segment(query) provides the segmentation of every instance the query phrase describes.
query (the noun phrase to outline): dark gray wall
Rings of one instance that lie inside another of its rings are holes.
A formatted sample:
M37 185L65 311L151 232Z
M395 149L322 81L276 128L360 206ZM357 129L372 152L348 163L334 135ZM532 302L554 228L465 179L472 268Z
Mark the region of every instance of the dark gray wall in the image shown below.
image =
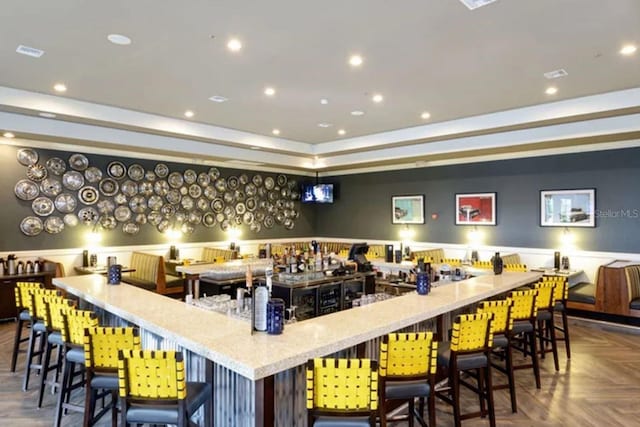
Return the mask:
M85 247L85 235L91 228L79 224L74 228L66 227L61 233L52 235L45 232L33 237L25 236L19 229L20 221L27 216L34 215L30 201L23 201L15 196L14 187L17 181L26 177L26 168L17 161L16 156L20 147L0 145L0 228L2 235L0 242L0 251L34 250ZM260 233L252 233L248 227L243 225L241 240L314 236L315 214L313 207L296 202L296 208L300 211L300 215L295 221L295 226L291 231L278 224L269 230L263 227ZM168 242L167 237L150 224L141 225L139 234L131 235L123 233L120 224L116 229L103 232L102 245L107 246L155 244L164 244ZM181 237L181 242L203 242L229 240L219 226L208 228L198 224L193 234ZM146 169L152 169L159 161L142 159L120 158L83 153L90 159L90 165L100 168L104 173L109 162L119 160L128 165L138 163ZM170 171L182 171L192 169L199 173L208 171L209 166L167 162L162 162L169 166ZM39 163L44 164L50 157L59 157L67 161L72 152L36 149L40 157ZM218 167L222 176L226 177L246 173L251 177L259 172L263 177L272 176L275 180L276 174ZM297 176L287 175L289 179L295 179L299 184L306 178ZM79 203L76 213L83 205Z
M558 248L562 228L539 226L539 190L546 189L596 188L596 211L616 214L623 210L632 217L596 217L596 228L571 228L578 248L584 250L640 252L640 148L608 151L471 164L341 176L326 178L324 182L335 182L339 188L339 197L332 206L317 206L316 234L321 236L392 240L400 240L399 233L403 226L391 224L391 196L396 195L425 194L425 224L409 226L415 233L413 240L448 243L466 243L469 226L454 226L454 193L497 192L497 226L486 226L482 228L485 234L484 243L490 245L548 248ZM436 221L431 218L432 212L440 215Z

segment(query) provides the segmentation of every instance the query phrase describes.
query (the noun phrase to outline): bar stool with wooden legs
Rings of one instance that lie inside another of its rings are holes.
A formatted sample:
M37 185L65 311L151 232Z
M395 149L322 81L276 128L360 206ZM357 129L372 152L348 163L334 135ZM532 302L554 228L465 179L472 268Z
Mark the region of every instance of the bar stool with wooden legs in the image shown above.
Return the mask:
M119 394L121 401L121 425L125 427L131 424L172 424L181 427L190 426L190 419L197 410L203 405L211 406L212 398L212 389L211 384L203 382L186 382L185 365L182 353L173 351L145 351L119 350L118 374Z
M489 313L477 314L459 315L453 325L452 336L450 342L441 343L438 349L438 365L448 368L448 387L441 390L436 390L436 396L453 406L454 422L456 427L460 427L462 420L474 417L484 417L488 415L490 426L496 427L491 370L491 364L489 360L493 340L492 323L493 314ZM461 384L478 394L479 402L479 411L461 414L460 389ZM477 387L461 379L461 373L469 371L475 372Z
M428 426L424 420L424 401L428 399L429 426L435 427L435 398L434 393L438 342L434 341L432 332L418 332L416 333L392 333L383 337L380 344L379 367L379 398L380 426L386 427L388 421L409 420L409 426L413 427L415 418L424 427ZM408 403L408 415L401 418L386 418L390 402L404 401ZM415 410L415 398L419 398L419 411Z
M131 327L93 327L84 330L84 352L85 358L86 380L84 422L84 427L90 427L110 409L112 413L112 426L117 426L118 372L119 350L141 350L140 339L138 329ZM95 407L98 396L110 394L112 398L109 406L101 410L98 415L95 415Z
M61 388L57 402L54 423L54 427L60 427L62 416L68 409L77 412L84 412L84 406L76 403L72 403L70 398L73 390L84 387L84 366L85 362L84 347L84 329L98 326L98 320L96 316L92 311L72 309L66 313L62 313L63 323L63 327L61 331L64 344L64 359L61 383ZM74 378L80 374L83 374L81 380L74 383ZM74 370L79 366L81 370L77 372Z
M36 301L36 306L40 305L44 305L45 319L45 323L47 330L47 334L46 345L44 353L44 360L42 364L43 368L40 377L40 387L38 399L38 408L41 408L46 384L51 385L53 390L59 389L60 385L58 382L61 369L64 350L64 343L62 339L61 331L63 326L62 313L67 312L75 307L75 302L58 295L50 296L40 296L40 302ZM57 357L55 363L51 364L51 358L54 346L57 348ZM47 378L50 371L55 371L54 379L49 381Z
M493 313L493 319L492 325L493 331L492 354L497 356L504 361L504 365L495 362L493 357L491 360L492 367L507 376L507 384L493 384L493 389L495 390L508 388L510 393L512 413L517 413L517 404L513 365L513 357L510 342L511 331L513 326L513 322L511 318L511 308L514 302L508 298L504 300L498 300L484 301L479 304L477 311L479 313Z
M375 427L378 404L378 366L376 361L368 359L344 359L319 358L308 361L306 370L308 426L323 427Z
M521 352L525 357L531 356L531 363L517 365L513 365L514 370L526 369L533 368L536 386L537 389L541 388L540 379L540 374L536 340L536 325L537 321L536 317L537 311L536 300L538 291L534 289L527 290L513 291L508 296L513 302L511 310L511 317L513 322L513 326L511 332L510 343L512 348Z
M568 281L566 277L558 276L544 276L542 281L550 281L554 283L554 295L555 303L553 312L561 314L562 326L556 324L555 326L556 332L560 332L561 336L556 336L556 341L564 341L567 359L571 359L570 338L569 327L567 313L567 304L569 287L568 286Z
M42 297L47 296L59 296L60 292L53 289L35 288L37 289L28 289L26 298L31 300L29 309L32 320L32 326L30 331L25 364L25 372L23 382L23 392L28 390L31 372L35 370L38 374L42 374L43 364L43 359L48 335L48 331L46 321L46 309Z
M539 292L536 299L537 311L536 319L538 323L537 328L537 333L539 341L539 351L543 360L545 357L545 353L551 351L553 355L555 370L559 372L559 364L557 348L557 342L555 334L555 327L553 310L555 305L554 294L554 290L555 284L549 281L536 283L533 288ZM547 344L551 344L551 349L547 349Z
M29 342L29 336L22 338L22 332L25 326L28 328L32 328L32 320L30 311L31 301L26 290L44 288L43 283L31 282L17 282L14 289L17 314L16 330L15 335L10 368L11 372L15 372L18 354L21 352L26 352L26 350L20 350L20 344Z

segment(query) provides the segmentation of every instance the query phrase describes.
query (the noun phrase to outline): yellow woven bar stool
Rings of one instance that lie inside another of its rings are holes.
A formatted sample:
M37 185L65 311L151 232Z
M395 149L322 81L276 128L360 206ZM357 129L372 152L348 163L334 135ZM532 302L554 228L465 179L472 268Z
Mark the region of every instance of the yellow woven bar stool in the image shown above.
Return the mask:
M67 312L75 307L75 302L60 296L48 296L46 295L41 297L40 304L44 304L45 319L45 323L47 330L47 337L42 371L40 377L40 389L38 399L38 408L42 407L45 386L49 383L56 391L60 386L58 379L62 366L62 361L64 350L64 344L61 331L63 327L62 313ZM55 363L51 365L51 355L55 346L57 349L57 357ZM55 370L55 375L52 381L47 381L48 373ZM39 304L36 300L36 306Z
M454 421L455 427L461 427L461 420L477 417L484 417L488 415L490 426L495 427L495 417L491 368L489 360L493 339L492 324L493 314L489 313L461 315L457 317L453 325L451 341L443 343L438 347L438 365L448 367L448 387L435 393L439 398L453 406ZM462 414L460 402L460 384L479 394L479 411ZM477 382L477 388L461 379L461 373L466 371L475 371Z
M385 427L389 421L409 420L409 426L413 427L415 418L424 427L428 426L424 420L424 401L428 398L429 426L435 426L435 405L434 392L438 343L434 341L432 332L420 332L416 333L393 333L383 337L380 344L379 367L380 425ZM387 419L389 403L403 401L408 402L409 413L404 418ZM420 410L416 411L414 401L418 397Z
M507 384L494 384L493 389L495 390L508 388L510 393L512 412L517 413L517 404L513 365L513 357L510 342L510 337L513 326L513 321L511 317L511 308L514 302L508 298L503 300L498 300L484 301L479 304L477 311L479 313L489 313L493 314L493 321L492 323L493 331L492 354L499 356L500 360L504 360L504 366L500 363L495 363L495 358L491 358L491 366L507 376Z
M182 353L173 351L156 351L122 350L119 352L118 373L119 394L122 406L121 411L122 426L127 426L131 423L172 424L182 427L188 426L190 418L204 403L211 407L212 397L212 391L211 384L200 382L186 382L185 367Z
M46 308L43 299L44 296L53 296L60 295L59 291L51 289L37 288L31 288L26 290L25 299L30 300L29 309L32 321L32 325L29 336L25 366L25 372L23 380L23 391L27 391L29 384L31 371L35 370L39 375L43 368L42 364L47 340Z
M44 288L43 283L29 282L17 282L14 289L17 314L16 331L15 333L10 372L15 372L17 357L20 352L24 352L27 350L20 350L20 344L28 342L30 336L22 337L22 332L25 326L31 329L32 323L32 319L30 311L31 300L28 296L28 289L33 289Z
M84 427L91 426L111 408L112 414L112 426L117 426L117 412L118 378L117 374L119 350L141 350L141 344L138 329L130 327L94 327L84 329L84 347L86 378ZM95 415L95 407L98 396L111 394L112 398L110 406L100 411L98 415Z
M378 404L378 367L377 362L369 359L344 359L318 358L308 361L306 372L308 426L339 427L347 425L351 427L375 427Z
M555 284L551 281L535 283L534 287L538 292L536 300L537 311L536 318L538 323L537 328L537 334L539 341L539 351L542 359L545 359L545 353L551 351L553 355L555 370L559 372L559 364L557 348L557 342L555 334L555 327L553 311L555 304ZM551 349L547 349L547 344L551 344Z
M85 362L84 349L84 328L98 327L98 320L96 316L92 311L72 309L65 313L61 313L63 324L61 332L62 339L64 343L64 359L61 382L62 386L58 397L54 422L54 427L59 427L61 422L63 412L70 410L78 412L84 412L84 405L70 402L70 399L72 391L85 385L84 381L73 382L74 377L78 374L75 371L77 366L84 367Z
M513 327L511 331L510 343L512 348L521 352L526 356L530 356L533 362L519 365L513 365L514 370L533 368L536 386L536 388L541 388L540 381L540 375L536 341L537 305L536 301L539 290L532 289L515 291L510 293L509 298L514 302L511 311L511 317L513 321Z

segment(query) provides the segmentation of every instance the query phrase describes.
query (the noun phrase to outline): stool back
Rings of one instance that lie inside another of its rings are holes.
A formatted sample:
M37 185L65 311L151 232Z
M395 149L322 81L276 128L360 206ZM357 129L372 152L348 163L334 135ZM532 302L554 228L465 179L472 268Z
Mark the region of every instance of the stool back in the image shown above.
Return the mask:
M32 300L30 296L30 291L36 289L43 289L44 287L43 283L31 282L17 282L16 285L15 297L16 299L16 307L20 310L26 309L33 316L33 306Z
M419 332L417 333L392 333L383 337L380 346L380 350L379 375L390 380L395 379L407 378L414 379L426 378L436 373L437 351L438 342L433 339L433 332Z
M64 315L69 311L75 309L75 301L59 296L49 296L45 297L46 315L46 322L52 330L61 331L64 327L63 313Z
M117 372L119 361L119 350L141 350L141 344L138 329L131 327L92 327L84 329L84 342L85 364L86 368L95 371L106 371Z
M492 348L493 334L492 323L493 313L483 313L479 314L474 314L458 315L453 325L450 348L452 352L461 353L467 353L484 351L488 351Z
M118 368L119 396L130 401L137 401L162 400L166 402L173 401L180 401L186 399L186 390L185 367L182 353L173 351L127 350L120 350L118 354Z
M513 304L513 301L509 299L500 300L483 301L478 305L477 313L489 313L493 314L492 328L494 334L500 334L505 333L511 330L513 326L513 320L511 317L511 308Z
M61 331L62 340L69 345L80 346L84 346L84 329L86 328L97 327L99 322L97 317L94 312L86 310L76 310L78 309L64 310L60 310L63 321L63 327Z
M554 298L557 303L559 301L564 302L568 299L568 291L569 291L567 278L562 276L543 276L543 282L550 282L554 284Z
M509 297L513 302L511 313L511 317L513 321L522 320L530 320L535 319L537 312L536 298L539 291L535 289L528 290L514 291L510 293Z
M61 297L60 291L51 289L38 288L34 289L29 289L27 292L31 300L31 305L32 310L31 313L32 317L38 320L42 320L47 328L51 327L50 318L47 314L47 304L46 299L50 297Z
M318 358L308 361L306 370L307 394L307 407L310 418L314 416L368 416L375 420L378 404L378 366L376 361L368 359L344 359Z
M534 285L534 289L538 291L536 299L536 303L537 311L546 310L552 310L555 304L554 292L554 288L555 284L552 282L546 281L548 282L539 282Z

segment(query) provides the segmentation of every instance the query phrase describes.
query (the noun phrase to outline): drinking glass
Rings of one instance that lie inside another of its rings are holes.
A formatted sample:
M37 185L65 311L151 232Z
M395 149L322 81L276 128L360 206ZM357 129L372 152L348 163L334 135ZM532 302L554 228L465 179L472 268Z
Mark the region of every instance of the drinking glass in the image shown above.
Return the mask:
M290 307L286 309L289 315L288 316L287 324L290 324L298 322L297 321L295 314L295 309L298 307L294 305L291 305Z

